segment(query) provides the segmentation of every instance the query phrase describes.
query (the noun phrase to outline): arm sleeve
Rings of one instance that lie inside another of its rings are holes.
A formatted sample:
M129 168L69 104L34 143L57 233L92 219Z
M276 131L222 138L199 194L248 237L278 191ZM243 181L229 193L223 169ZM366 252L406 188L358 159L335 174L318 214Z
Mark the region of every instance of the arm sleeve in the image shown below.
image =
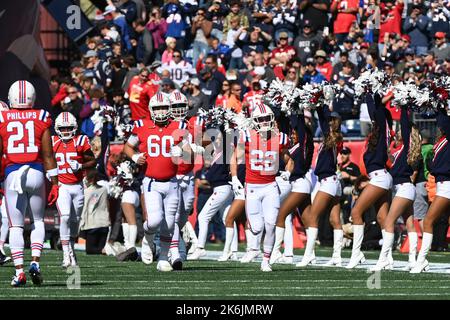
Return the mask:
M410 125L408 117L408 112L406 106L402 106L401 109L401 118L400 116L401 131L402 139L405 146L409 146L410 142L410 134L411 128L410 130Z
M137 135L133 134L128 138L127 143L134 147L137 147L139 144L139 137Z
M369 115L372 121L376 120L375 119L375 115L376 109L375 102L372 95L371 94L367 94L365 98L365 99L367 106Z
M324 136L328 134L330 130L328 121L330 113L328 106L326 106L322 105L322 106L317 108L317 111L319 119L319 124L321 129Z
M291 127L295 129L298 136L298 140L300 144L303 144L303 142L305 139L306 132L305 131L305 123L304 114L301 114L297 115L291 115L290 120L291 118Z

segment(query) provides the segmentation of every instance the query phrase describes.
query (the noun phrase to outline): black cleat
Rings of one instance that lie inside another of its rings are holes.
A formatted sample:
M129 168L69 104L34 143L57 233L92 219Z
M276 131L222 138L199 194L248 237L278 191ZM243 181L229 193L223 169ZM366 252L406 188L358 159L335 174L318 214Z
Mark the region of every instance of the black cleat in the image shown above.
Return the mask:
M11 261L11 258L5 255L0 251L0 265L3 265L8 262Z
M32 279L33 284L36 285L41 285L43 282L43 280L40 269L37 264L33 263L30 266L29 273Z
M181 258L179 258L175 259L172 263L172 265L171 263L173 269L179 271L183 269L183 262Z

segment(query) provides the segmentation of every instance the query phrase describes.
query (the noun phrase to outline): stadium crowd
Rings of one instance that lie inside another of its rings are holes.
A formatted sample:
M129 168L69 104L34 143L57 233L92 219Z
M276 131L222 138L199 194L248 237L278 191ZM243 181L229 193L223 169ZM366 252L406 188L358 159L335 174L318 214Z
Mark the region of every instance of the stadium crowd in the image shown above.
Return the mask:
M61 112L68 111L75 116L80 132L99 143L93 143L101 153L101 142L120 141L121 137L111 123L104 128L97 128L93 116L101 106L110 105L119 113L121 123L131 125L133 121L150 117L148 106L150 99L158 92L168 95L179 89L188 99L189 115L196 115L199 110L220 107L246 113L248 109L274 79L279 78L287 87L326 81L338 84L340 88L333 101L332 108L343 120L342 131L345 136L366 136L370 129L371 120L365 103L355 98L353 82L362 72L372 67L382 69L396 81L411 79L418 85L426 79L450 73L450 46L447 39L450 34L450 1L396 0L286 0L212 1L180 0L157 1L134 0L108 1L108 5L96 12L94 21L99 35L88 38L81 53L81 60L70 63L70 74L59 74L52 77L51 87L53 94L51 113L54 120ZM366 182L359 178L359 169L356 164L348 165L350 149L345 147L340 157L343 185L351 187L341 203L348 220L352 202ZM393 96L392 91L386 91L382 101L390 111L397 130L401 111L390 105ZM110 234L109 243L113 244L120 228L121 214L111 218L114 232ZM224 228L220 217L215 224L215 238L225 240ZM317 127L317 118L305 111L306 121ZM432 127L422 132L423 137L430 139L424 146L432 142ZM444 250L445 242L434 246ZM422 181L426 181L428 174L426 170ZM381 235L378 229L377 248ZM320 128L314 135L321 136Z

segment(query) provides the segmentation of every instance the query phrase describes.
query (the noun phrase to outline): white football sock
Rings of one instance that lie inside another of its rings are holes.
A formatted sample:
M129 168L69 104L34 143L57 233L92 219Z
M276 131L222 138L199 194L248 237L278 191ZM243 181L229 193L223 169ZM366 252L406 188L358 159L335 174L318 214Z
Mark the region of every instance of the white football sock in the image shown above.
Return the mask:
M418 242L418 236L417 232L408 232L409 246L409 262L414 263L415 263L416 259L417 250Z
M137 225L133 225L129 224L129 235L128 240L129 238L129 244L130 248L135 247L137 236L138 228L137 230Z
M431 233L424 232L423 234L422 241L421 249L418 255L417 260L418 262L422 262L425 260L428 253L431 247L433 238L433 234Z
M127 223L122 223L122 228L124 240L124 246L128 249L130 248L129 237L129 224Z

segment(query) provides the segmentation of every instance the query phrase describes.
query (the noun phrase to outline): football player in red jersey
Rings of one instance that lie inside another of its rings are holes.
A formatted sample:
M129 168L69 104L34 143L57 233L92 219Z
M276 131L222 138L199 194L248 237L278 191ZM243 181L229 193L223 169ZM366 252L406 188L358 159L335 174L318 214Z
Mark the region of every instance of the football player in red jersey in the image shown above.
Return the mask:
M194 166L194 162L190 161L186 162L181 161L178 166L176 175L179 188L179 206L177 211L175 228L170 247L170 260L173 267L176 271L182 269L182 261L179 250L180 240L180 230L182 230L187 222L189 214L193 207L194 197L194 176L193 172ZM192 148L196 154L201 154L204 150L202 146L194 144L194 141L201 145L201 137L204 127L202 118L198 116L194 116L187 119L187 114L189 109L188 105L188 101L185 95L177 90L170 93L169 100L171 105L170 110L171 118L176 121L185 122L189 133L189 141Z
M173 271L172 265L168 261L168 253L173 234L175 222L175 217L178 207L178 183L176 177L179 161L184 151L190 152L189 144L184 138L186 131L186 123L170 120L170 102L167 97L159 92L150 99L149 109L152 119L147 119L136 121L131 135L124 147L124 153L135 162L140 165L147 165L143 185L147 219L144 226L148 244L152 245L154 235L160 227L161 252L157 266L158 271Z
M288 136L285 134L275 129L275 120L273 111L267 106L260 102L256 106L252 114L254 129L246 131L241 137L240 144L237 150L237 160L242 156L242 144L245 145L246 182L245 187L246 201L245 199L246 212L250 229L255 235L265 231L264 246L264 254L261 266L261 270L265 272L273 271L269 262L270 256L273 248L275 236L275 225L280 205L280 191L275 179L276 175L279 170L279 160L288 145Z
M48 112L38 109L33 109L36 94L33 85L26 81L16 81L9 89L9 99L11 110L0 112L0 157L5 156L5 198L10 228L10 241L11 253L16 271L11 283L15 287L25 285L26 277L23 270L24 258L24 244L23 231L25 214L28 208L32 215L34 221L32 227L31 238L32 260L29 271L34 284L39 285L43 282L39 262L45 235L44 218L44 210L46 206L45 176L44 167L51 180L52 186L48 199L49 206L55 203L58 197L58 182L56 162L53 153L51 140L50 127L52 122Z
M73 247L73 243L69 240L76 238L84 202L84 195L82 182L83 178L83 170L95 167L96 161L90 145L88 137L84 135L77 135L77 131L78 127L76 118L70 112L63 112L55 119L55 131L58 136L52 136L53 151L57 160L59 187L59 196L56 204L60 218L60 236L63 252L63 267L76 266L77 262Z

